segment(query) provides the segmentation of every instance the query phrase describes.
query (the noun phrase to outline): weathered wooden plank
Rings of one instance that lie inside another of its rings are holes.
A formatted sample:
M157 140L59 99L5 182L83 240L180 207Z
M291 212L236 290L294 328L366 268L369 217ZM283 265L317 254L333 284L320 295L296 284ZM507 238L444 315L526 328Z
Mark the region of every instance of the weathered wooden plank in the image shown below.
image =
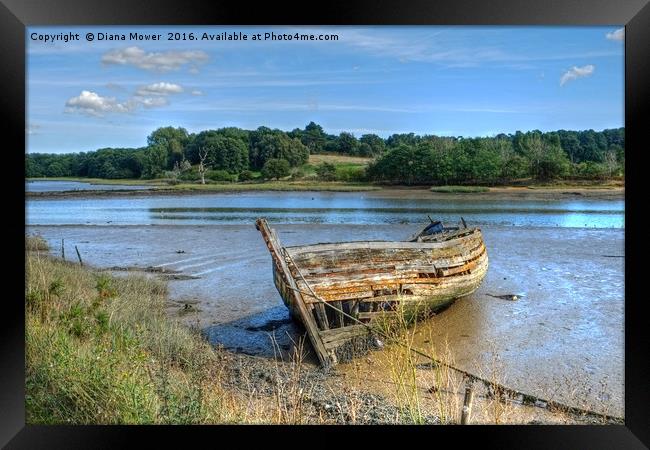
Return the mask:
M304 324L313 347L321 364L327 367L336 362L335 358L330 355L324 345L320 336L318 328L311 313L308 311L301 295L298 291L294 280L282 254L282 248L276 234L269 229L268 224L265 219L257 219L256 224L257 228L261 233L271 253L272 259L274 263L274 270L279 270L288 286L295 289L285 295L292 296L294 301L292 303L296 308Z
M325 346L330 349L347 341L352 338L365 335L369 333L368 327L359 324L357 325L352 325L341 328L335 328L321 332L321 338Z
M459 273L465 272L465 271L474 269L477 265L477 261L473 261L463 265L447 269L438 269L436 274L440 277L445 277Z
M462 240L466 239L470 240L477 237L480 239L480 229L474 228L465 236L458 238L458 240L438 242L410 242L388 241L362 241L339 243L320 243L311 245L301 246L285 247L290 253L293 258L300 253L305 252L324 251L329 250L342 251L348 249L356 249L360 248L373 249L419 249L423 248L440 249L462 245Z
M343 274L355 272L360 273L369 273L387 271L426 271L434 268L447 268L461 265L474 258L478 257L485 249L482 243L471 249L456 249L454 254L444 255L423 253L413 256L396 259L392 255L384 254L382 259L377 258L374 260L363 258L361 254L354 262L343 261L336 255L330 255L333 259L329 260L322 257L309 260L294 260L305 277L324 276L332 276L332 274Z
M445 249L438 250L434 249L379 249L371 250L362 248L343 250L332 250L324 252L313 252L291 255L292 259L304 270L320 269L322 267L333 269L341 265L348 266L359 264L371 267L381 264L403 264L412 261L427 261L431 260L458 257L480 246L482 242L478 240L465 245L460 245Z
M367 295L368 287L381 284L419 284L440 283L444 282L444 278L469 270L474 270L482 263L482 259L488 256L484 253L480 257L470 262L463 265L448 269L442 269L437 272L435 276L423 276L422 272L399 272L372 274L351 274L347 276L327 277L305 277L312 287L318 291L323 297L327 297L331 288L332 295L361 292ZM332 299L355 298L354 296L350 297L343 296L339 297L332 297Z
M326 330L330 328L329 321L326 312L325 307L322 302L321 302L316 299L316 301L311 303L313 307L320 326L320 330Z
M327 291L322 291L317 295L327 302L331 302L343 300L347 300L364 298L368 298L373 296L373 290L365 290L363 291L356 291L345 293L338 293L328 294ZM317 299L311 298L313 299L304 299L309 303L314 303L320 301Z
M397 314L397 311L374 311L370 312L359 312L359 319L362 320L367 319L374 320L378 318L379 317L384 317L393 315Z

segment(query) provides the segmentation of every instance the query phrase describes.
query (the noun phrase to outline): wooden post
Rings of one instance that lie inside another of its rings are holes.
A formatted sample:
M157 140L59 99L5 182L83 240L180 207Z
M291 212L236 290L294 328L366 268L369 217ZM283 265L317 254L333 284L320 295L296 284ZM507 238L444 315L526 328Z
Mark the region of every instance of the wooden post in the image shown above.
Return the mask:
M473 399L473 389L471 384L466 387L463 407L462 408L461 421L461 425L465 425L469 422L471 414L472 405Z
M62 239L61 250L62 255L62 259L65 260L65 256L64 243L64 239Z
M345 326L345 322L343 313L341 312L343 309L343 302L341 301L337 301L339 302L334 302L334 305L339 311L336 312L337 320L338 327L342 327Z
M83 266L82 257L81 259L80 253L76 245L75 246L75 250L79 260L81 266Z
M327 313L325 309L325 306L321 303L317 303L313 305L314 307L315 312L321 327L321 329L325 330L330 329L330 326L329 321L327 317Z

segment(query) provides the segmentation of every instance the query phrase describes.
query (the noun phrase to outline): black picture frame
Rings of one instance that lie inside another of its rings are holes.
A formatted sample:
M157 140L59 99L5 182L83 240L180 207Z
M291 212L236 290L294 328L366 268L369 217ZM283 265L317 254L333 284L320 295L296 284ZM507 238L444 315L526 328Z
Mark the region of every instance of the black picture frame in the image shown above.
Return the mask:
M639 204L635 198L639 184L641 165L636 163L640 156L650 96L650 8L647 0L629 0L622 2L607 0L535 1L510 0L380 1L336 1L317 3L280 4L276 2L250 3L230 1L201 2L196 0L133 1L127 0L0 0L0 52L3 62L0 77L4 91L1 106L5 133L14 145L5 144L3 159L10 169L5 173L5 189L17 212L25 210L24 183L24 158L17 149L25 146L25 27L41 25L226 25L290 24L343 25L389 24L396 25L625 25L625 119L627 150L626 158L625 267L625 425L595 426L408 427L408 442L416 443L446 435L460 443L469 438L477 440L481 446L505 448L646 448L650 443L650 392L648 378L650 372L648 327L643 305L646 296L634 295L641 292L640 230ZM3 305L1 333L2 365L0 374L0 444L12 448L113 448L129 444L144 434L150 445L157 441L169 444L178 439L212 439L212 433L233 430L222 427L165 427L39 426L25 425L24 305L19 301L22 273L19 261L24 261L25 216L11 211L4 220L5 242L13 245L10 260L16 275L4 272L12 288ZM301 439L303 431L335 431L328 427L297 427L288 436L284 427L263 427L263 431L284 442L291 438L310 446L313 441ZM403 431L403 427L357 427L346 432L368 431L381 439L390 431ZM236 426L235 431L248 431Z

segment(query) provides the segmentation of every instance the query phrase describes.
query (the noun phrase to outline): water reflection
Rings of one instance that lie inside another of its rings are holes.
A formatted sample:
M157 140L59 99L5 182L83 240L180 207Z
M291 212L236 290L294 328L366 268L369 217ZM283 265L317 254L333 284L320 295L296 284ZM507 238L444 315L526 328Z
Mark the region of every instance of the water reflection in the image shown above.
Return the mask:
M124 198L101 198L29 199L27 206L28 225L64 225L79 224L94 225L117 224L121 225L208 224L252 224L258 216L266 216L271 223L320 224L418 224L427 220L427 215L455 224L461 216L474 225L491 225L587 228L624 228L624 200L558 200L554 201L524 200L515 201L490 199L483 200L449 199L414 199L384 198L364 193L308 193L264 192L266 193L212 194L191 196L175 195L157 197L139 196Z

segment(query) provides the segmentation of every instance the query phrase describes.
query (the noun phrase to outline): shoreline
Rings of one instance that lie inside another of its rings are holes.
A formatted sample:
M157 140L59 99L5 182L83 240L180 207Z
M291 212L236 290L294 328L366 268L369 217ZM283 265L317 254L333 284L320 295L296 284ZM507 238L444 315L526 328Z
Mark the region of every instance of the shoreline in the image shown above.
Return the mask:
M234 352L212 346L206 358L220 367L216 370L202 369L199 363L195 369L176 369L187 372L195 370L195 375L203 377L201 386L193 388L206 393L208 389L216 391L230 406L236 407L238 414L220 421L207 423L226 423L234 419L234 423L367 424L457 424L462 402L462 383L458 379L436 391L431 386L437 386L435 374L426 374L434 369L423 367L421 376L414 380L418 405L416 418L411 417L415 409L392 379L375 376L377 371L384 374L389 365L386 359L395 355L394 351L374 351L332 368L329 372L321 370L307 345L304 349L300 343L297 354L283 358L269 358ZM471 424L620 424L622 419L612 416L577 415L570 411L554 410L543 405L534 405L513 401L495 401L488 390L477 386L475 405ZM88 287L92 286L92 276L102 269L91 265L82 268L49 255L40 263L53 264L69 276L83 273L88 280ZM200 337L186 325L187 333L182 338L196 350L207 351L205 336ZM142 279L123 284L111 276L120 292L129 296L132 283L143 283ZM169 302L169 294L153 290L161 297L155 305L162 314L164 304ZM165 327L173 327L178 319L168 312L164 316ZM35 335L40 332L33 319L28 324L28 332ZM146 336L143 341L139 343L150 357L156 353L146 347ZM279 419L274 411L279 405L287 413ZM450 409L445 415L440 415L441 404ZM75 342L74 346L92 345L81 340ZM27 257L32 253L35 249L26 251ZM173 380L179 387L183 381ZM369 366L373 375L368 374Z
M100 198L120 196L166 196L255 193L280 192L327 192L356 193L379 198L387 198L418 199L422 198L435 199L474 199L497 200L555 200L580 199L625 200L625 186L602 186L596 185L584 186L578 185L536 186L509 186L489 187L487 192L432 192L429 188L400 186L396 187L348 185L290 185L284 184L275 186L266 184L260 185L210 185L206 188L170 188L132 189L94 190L31 192L25 191L25 199L80 198ZM244 186L254 186L242 188Z

